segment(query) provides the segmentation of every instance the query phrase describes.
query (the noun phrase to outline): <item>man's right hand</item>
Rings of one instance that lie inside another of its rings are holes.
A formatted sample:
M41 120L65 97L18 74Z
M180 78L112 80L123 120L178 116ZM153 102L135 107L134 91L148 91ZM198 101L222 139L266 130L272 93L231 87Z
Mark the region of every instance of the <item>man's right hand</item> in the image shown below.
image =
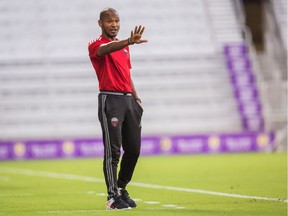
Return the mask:
M148 40L144 40L142 39L142 35L145 29L144 25L143 28L140 24L140 26L135 26L134 32L132 29L131 34L129 40L129 42L131 45L136 43L137 44L145 43L149 41Z

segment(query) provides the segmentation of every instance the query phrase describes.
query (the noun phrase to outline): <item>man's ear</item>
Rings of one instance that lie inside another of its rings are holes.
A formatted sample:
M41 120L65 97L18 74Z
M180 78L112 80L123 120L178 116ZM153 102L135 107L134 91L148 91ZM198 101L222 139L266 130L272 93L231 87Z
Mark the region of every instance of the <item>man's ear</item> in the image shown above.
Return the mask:
M103 21L102 20L98 20L98 24L102 29L103 23Z

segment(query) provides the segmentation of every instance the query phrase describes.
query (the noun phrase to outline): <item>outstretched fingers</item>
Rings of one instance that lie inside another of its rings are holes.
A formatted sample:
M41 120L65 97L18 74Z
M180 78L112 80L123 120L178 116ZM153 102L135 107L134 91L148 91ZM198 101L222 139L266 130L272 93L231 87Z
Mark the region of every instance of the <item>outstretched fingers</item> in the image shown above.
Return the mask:
M132 29L130 36L131 40L133 37L134 34Z
M143 28L140 24L139 26L135 26L134 33L135 34L143 34L143 33L145 29L144 25Z
M141 36L142 35L145 29L144 25L140 31Z
M134 30L134 34L137 34L138 30L138 26L135 26Z
M132 43L137 43L137 44L141 43L148 42L147 40L141 40L142 35L145 29L145 27L141 25L137 26L135 26L134 31L132 29L130 37Z

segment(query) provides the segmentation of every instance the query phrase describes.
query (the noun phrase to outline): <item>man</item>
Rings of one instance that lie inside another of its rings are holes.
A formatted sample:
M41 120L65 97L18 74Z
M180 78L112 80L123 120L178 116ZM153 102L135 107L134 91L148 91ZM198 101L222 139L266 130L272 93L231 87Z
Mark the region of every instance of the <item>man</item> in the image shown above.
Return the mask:
M98 23L102 31L101 37L88 43L89 56L98 78L100 92L98 98L98 115L102 130L104 146L104 155L103 168L108 195L106 206L107 209L129 209L137 206L134 200L130 198L126 188L131 179L140 153L141 137L141 119L143 111L140 98L137 95L130 73L131 67L129 49L129 45L145 43L148 40L142 40L142 35L145 28L141 26L136 26L128 39L120 40L116 38L120 28L120 19L117 11L112 8L106 8L101 11ZM117 168L120 157L120 150L122 145L124 153L120 164L120 168L117 179Z

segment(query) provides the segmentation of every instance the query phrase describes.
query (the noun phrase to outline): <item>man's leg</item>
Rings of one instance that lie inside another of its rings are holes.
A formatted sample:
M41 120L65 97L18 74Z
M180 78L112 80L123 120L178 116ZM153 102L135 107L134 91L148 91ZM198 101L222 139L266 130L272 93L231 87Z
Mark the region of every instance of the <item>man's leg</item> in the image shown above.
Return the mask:
M133 107L130 107L129 112L126 113L126 117L122 127L122 141L123 139L122 145L124 152L121 162L120 167L119 175L117 183L119 188L125 188L132 178L132 176L140 154L141 142L141 120L143 111L139 104L133 98L129 98L128 105Z
M109 104L111 99L108 100L108 96L106 95L100 95L99 98L99 105L98 116L101 124L103 139L104 149L104 153L103 170L108 193L108 195L113 195L117 189L117 181L116 183L117 175L117 165L119 161L120 155L120 145L121 141L118 142L114 140L120 139L119 134L120 133L114 130L111 130L109 119L110 114L112 113L107 113L107 106L111 106Z
M123 112L121 108L121 98L116 98L112 96L106 95L99 95L99 121L100 119L103 134L104 150L103 170L105 178L107 188L108 196L106 206L107 209L126 209L130 208L128 204L124 202L119 194L117 184L117 168L120 156L120 152L122 136L121 133L122 127L123 117L121 116Z
M122 198L129 206L133 208L138 207L134 200L130 198L129 194L126 189L127 184L129 183L132 178L134 171L136 165L140 154L141 142L141 120L143 111L142 109L133 98L130 98L128 105L128 109L127 111L125 120L123 124L122 134L122 138L123 142L122 145L124 152L121 162L119 174L117 183L119 188L119 192Z

